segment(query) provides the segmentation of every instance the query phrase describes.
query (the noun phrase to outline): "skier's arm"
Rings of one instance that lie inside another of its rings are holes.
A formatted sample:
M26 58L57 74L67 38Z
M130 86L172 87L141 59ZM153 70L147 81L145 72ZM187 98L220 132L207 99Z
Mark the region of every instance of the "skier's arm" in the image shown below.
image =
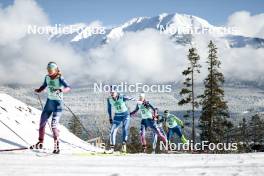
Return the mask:
M43 91L47 86L46 80L46 76L43 83L38 89L35 89L35 92L39 93Z
M109 117L109 121L112 126L113 121L112 116L112 106L110 102L109 98L107 98L107 109Z
M131 116L135 115L139 109L138 104L135 109L135 110L130 113Z
M126 96L124 94L123 99L124 101L133 100L131 101L136 101L136 99L132 97Z
M159 116L162 118L158 121L161 123L165 122L165 118L163 116Z
M154 113L155 115L156 113L156 109L148 102L147 101L147 105L151 108Z
M107 100L107 110L109 117L109 119L112 119L112 108L109 98Z
M179 119L179 118L175 116L174 118L178 125L179 124L182 128L184 126L183 123L183 121Z
M66 93L70 91L71 89L69 85L65 80L63 77L59 77L61 78L59 79L61 84L62 84L64 88L60 89L61 92Z
M145 103L144 101L144 105L146 108L150 108L153 112L153 117L157 114L157 110L153 107L155 106L152 106L147 100Z

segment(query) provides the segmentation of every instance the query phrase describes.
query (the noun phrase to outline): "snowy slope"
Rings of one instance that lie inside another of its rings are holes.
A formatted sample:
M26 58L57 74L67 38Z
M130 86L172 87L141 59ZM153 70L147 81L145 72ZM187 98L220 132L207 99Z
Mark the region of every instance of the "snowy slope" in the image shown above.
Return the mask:
M166 34L169 35L172 40L177 42L175 44L186 45L185 40L189 41L190 36L187 34L175 33L175 29L180 29L180 31L186 29L194 29L197 31L202 31L203 28L209 30L203 30L206 35L210 29L212 31L217 31L221 33L212 35L220 40L225 40L228 44L229 47L240 47L251 46L257 48L264 47L264 39L256 38L251 38L239 35L227 35L222 32L226 31L220 26L216 26L212 25L207 21L201 18L192 15L182 14L174 13L176 14L170 14L164 13L154 17L140 17L134 18L120 25L110 28L105 27L105 34L93 34L87 30L93 26L87 25L83 27L81 31L77 33L67 34L59 34L50 38L53 41L60 42L64 44L69 44L73 46L76 50L80 50L85 51L91 49L120 38L127 32L134 32L141 31L147 29L154 29L158 31L162 31ZM96 24L95 27L104 27Z
M18 176L22 175L33 176L44 176L48 175L57 176L61 175L74 176L78 175L93 176L144 176L214 176L263 176L264 172L264 165L263 161L264 153L238 154L221 154L217 155L213 154L163 154L159 155L143 154L138 154L122 156L99 156L71 155L65 154L41 158L37 157L31 153L13 154L7 153L9 154L2 154L0 158L1 167L0 171L0 175L7 175Z
M21 102L17 100L6 94L0 93L0 150L7 149L12 149L24 147L27 147L31 144L36 144L38 137L38 126L41 112L40 111ZM61 148L65 151L73 152L74 151L100 151L96 148L83 141L68 131L64 126L60 125L59 127L60 133ZM51 131L48 125L46 127L45 144L44 142L45 148L52 149L53 147L53 140Z

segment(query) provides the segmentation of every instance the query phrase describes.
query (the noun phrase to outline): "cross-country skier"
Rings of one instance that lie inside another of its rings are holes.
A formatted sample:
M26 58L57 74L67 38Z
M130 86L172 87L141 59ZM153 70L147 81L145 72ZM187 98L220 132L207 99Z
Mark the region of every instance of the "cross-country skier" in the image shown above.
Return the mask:
M182 128L184 128L184 124L183 123L179 118L172 114L170 114L168 110L165 110L164 112L164 116L166 124L166 126L168 127L167 138L167 139L170 143L170 140L175 132L179 137L180 137L181 141L183 144L187 143L187 139L185 137L182 133Z
M58 126L59 120L62 114L63 98L63 93L66 93L70 91L70 87L69 86L62 76L60 71L56 63L54 62L49 62L47 66L48 75L45 76L44 82L40 88L36 89L35 90L36 94L42 92L46 87L48 96L47 100L41 115L39 129L39 139L38 143L30 147L32 149L42 149L44 140L45 131L45 127L47 123L50 116L52 115L51 127L52 129L54 141L54 149L53 153L58 155L60 151L59 146L59 133Z
M166 135L166 134L163 128L163 125L165 121L163 117L163 116L160 115L158 111L158 108L155 108L155 113L153 117L154 120L157 127L165 137ZM158 140L158 135L157 133L153 133L153 141L152 145L153 151L152 153L155 153Z
M126 104L126 101L131 100L135 101L135 99L134 98L119 94L115 88L111 87L110 95L111 96L107 98L107 108L109 117L109 121L112 126L111 128L110 137L110 152L114 152L114 148L116 143L116 134L118 130L122 123L122 152L126 152L126 145L128 138L129 131L130 115L128 108ZM114 119L112 116L112 107L114 110Z
M139 100L136 107L134 111L129 114L132 116L134 115L138 112L136 111L140 111L141 117L142 118L141 123L141 127L140 131L142 147L143 147L143 152L146 152L147 146L145 137L145 133L148 127L150 127L153 131L155 133L160 137L161 137L162 141L166 144L167 140L166 141L166 136L162 134L161 130L157 127L153 118L153 114L156 114L155 109L145 98L145 94L143 93L139 95Z

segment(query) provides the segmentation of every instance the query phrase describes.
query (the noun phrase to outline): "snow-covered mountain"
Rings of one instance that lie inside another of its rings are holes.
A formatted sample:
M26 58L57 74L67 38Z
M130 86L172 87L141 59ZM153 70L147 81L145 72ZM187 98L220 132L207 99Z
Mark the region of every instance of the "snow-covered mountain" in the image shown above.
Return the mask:
M38 110L19 101L4 93L0 93L0 150L13 149L19 148L26 147L37 142L38 136L38 128L40 116L41 112ZM63 152L71 152L82 151L80 152L89 151L97 151L101 150L97 148L80 139L67 130L68 129L61 125L59 126L60 134L60 144ZM51 131L47 124L44 146L51 149L53 148L53 140Z
M163 33L169 35L172 40L177 44L184 45L191 43L193 34L190 31L202 32L204 35L209 34L216 38L226 41L228 47L241 47L250 46L256 48L260 48L264 47L264 39L258 38L251 38L236 34L225 33L224 27L211 25L210 23L203 19L192 15L180 14L177 13L173 14L168 14L164 13L154 17L140 17L134 18L120 25L111 28L102 26L96 23L97 24L86 25L82 24L78 31L68 34L59 34L51 36L51 40L63 43L72 45L75 49L80 50L88 50L120 38L127 32L134 32L141 31L147 29L153 29ZM99 31L104 29L103 34ZM214 31L213 34L208 31Z

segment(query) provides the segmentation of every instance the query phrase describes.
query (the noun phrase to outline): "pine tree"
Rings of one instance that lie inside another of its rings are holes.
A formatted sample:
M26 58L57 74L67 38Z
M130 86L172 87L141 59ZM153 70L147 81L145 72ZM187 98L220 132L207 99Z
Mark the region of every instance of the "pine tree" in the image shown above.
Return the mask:
M259 142L262 140L263 136L263 120L261 119L259 114L255 114L257 115L252 116L250 123L252 138L252 140L254 143Z
M190 113L188 110L185 116L187 118L192 117L192 139L195 144L195 109L198 108L199 104L197 100L197 96L195 96L195 75L196 77L195 73L200 73L200 70L201 66L198 62L200 59L199 55L197 54L197 50L194 48L190 48L189 51L188 57L189 65L187 69L182 72L183 76L185 76L186 77L184 83L184 88L181 89L180 94L180 95L184 97L177 103L180 105L190 104L192 108Z
M140 138L138 130L136 127L131 127L130 130L129 140L129 144L127 145L128 153L137 153L142 150L142 146L140 142Z
M224 91L223 87L224 79L224 75L220 71L220 66L221 62L218 60L217 53L217 49L215 44L211 40L208 46L209 48L208 62L207 60L208 68L208 75L204 82L205 89L203 95L201 96L202 100L201 102L202 110L200 119L201 135L201 141L208 141L214 143L223 142L224 133L233 125L227 121L229 115L227 103L224 99Z
M247 134L248 136L247 129L247 123L245 118L243 118L241 123L239 125L240 129L239 127L240 131L240 140L238 141L243 141L241 142L246 143L248 139L248 138Z
M68 124L69 128L70 131L77 136L81 138L82 136L82 127L79 120L72 116Z

